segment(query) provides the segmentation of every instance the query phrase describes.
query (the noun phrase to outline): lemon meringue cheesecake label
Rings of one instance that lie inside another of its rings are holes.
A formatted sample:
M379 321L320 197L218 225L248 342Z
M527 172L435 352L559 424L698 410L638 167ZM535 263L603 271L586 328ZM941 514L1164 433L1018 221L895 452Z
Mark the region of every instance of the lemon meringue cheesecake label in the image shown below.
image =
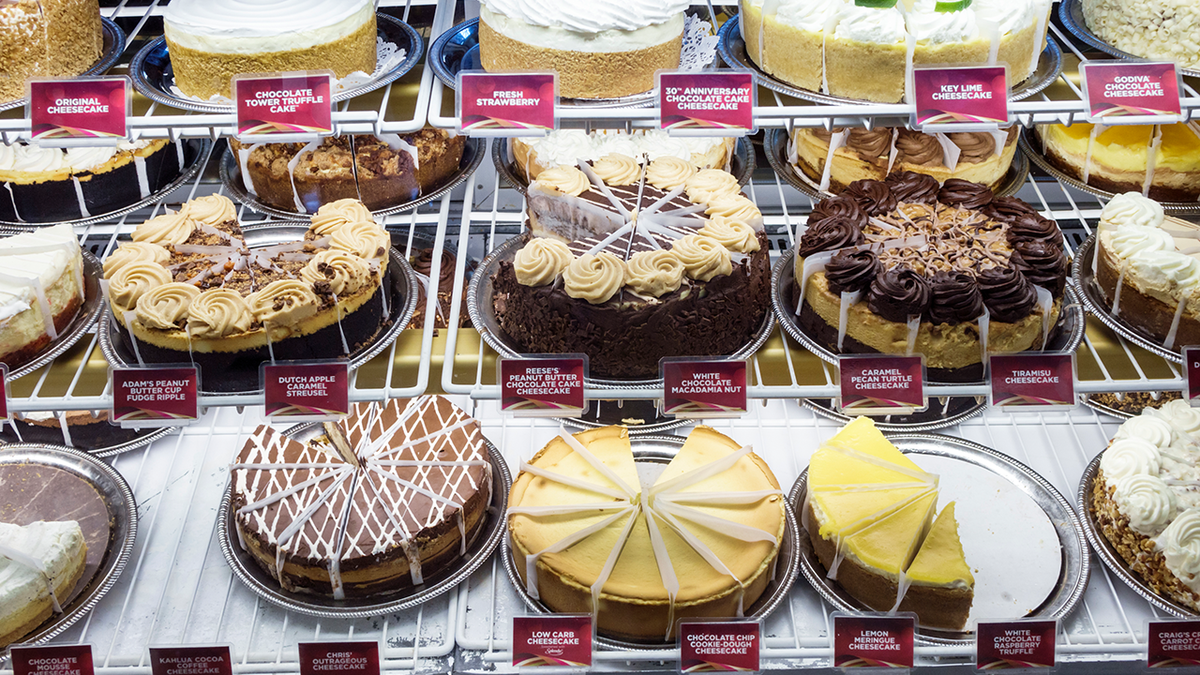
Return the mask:
M110 420L124 428L142 428L176 426L185 426L199 418L198 404L199 372L197 366L147 367L112 368L110 372L113 396Z
M235 135L239 141L306 142L333 134L331 92L334 73L330 69L298 73L259 75L237 75L232 80L237 116Z

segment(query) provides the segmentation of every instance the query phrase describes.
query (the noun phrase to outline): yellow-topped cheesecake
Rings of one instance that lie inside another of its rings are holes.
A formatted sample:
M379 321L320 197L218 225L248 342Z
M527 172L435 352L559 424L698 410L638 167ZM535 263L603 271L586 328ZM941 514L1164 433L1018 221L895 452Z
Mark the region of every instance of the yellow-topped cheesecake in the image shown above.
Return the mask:
M863 604L880 611L914 611L923 626L961 631L966 624L973 597L974 580L964 558L951 503L937 519L938 476L926 472L892 445L866 417L855 419L814 454L808 469L804 519L811 543L828 575Z
M1078 123L1071 126L1043 125L1038 128L1045 156L1053 164L1084 183L1108 192L1121 193L1135 190L1159 201L1195 202L1200 196L1200 122L1166 125L1130 125L1108 126Z

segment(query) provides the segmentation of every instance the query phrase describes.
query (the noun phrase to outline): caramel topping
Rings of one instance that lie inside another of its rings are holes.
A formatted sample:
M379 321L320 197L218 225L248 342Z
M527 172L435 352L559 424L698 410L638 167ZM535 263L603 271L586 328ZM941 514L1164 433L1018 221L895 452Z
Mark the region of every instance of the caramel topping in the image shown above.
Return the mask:
M170 282L149 290L139 299L136 311L136 315L141 324L149 328L168 330L179 328L181 323L187 318L192 301L200 294L200 290L191 284Z
M681 260L671 251L654 250L640 252L633 255L628 262L625 284L638 294L659 297L680 287L685 269Z
M590 304L601 304L609 300L623 286L626 274L626 264L615 256L606 252L602 252L597 255L586 254L573 260L563 271L564 290L570 297L585 300Z
M655 187L665 191L671 191L686 184L689 179L697 173L696 167L689 161L671 156L663 156L653 161L646 170L646 181Z
M640 177L640 166L636 160L630 156L618 153L611 153L594 162L592 167L597 176L607 184L613 186L622 186L636 183Z
M134 242L143 242L164 245L181 245L188 240L196 228L196 223L188 217L185 212L172 212L167 212L137 226L131 236Z
M536 183L544 188L548 188L557 192L574 196L580 195L590 187L590 182L584 173L576 167L564 165L543 170L538 176Z
M343 226L351 223L366 222L374 222L373 215L362 202L356 199L346 198L321 206L311 220L311 230L319 236L332 235Z
M711 217L719 216L745 223L754 222L761 222L761 213L755 204L749 199L737 193L731 195L720 197L710 201L705 213Z
M147 262L130 263L118 270L109 283L109 296L111 301L124 310L131 310L136 308L139 298L152 289L172 281L170 273L159 264Z
M316 292L337 295L353 293L367 283L371 275L370 267L365 260L355 254L329 249L317 253L300 272L300 278L305 282L312 285Z
M688 199L694 203L711 202L721 197L737 195L740 191L740 187L736 178L731 174L725 171L717 169L706 169L698 172L686 181L686 192Z
M391 242L389 234L373 220L348 223L337 229L332 238L331 247L333 249L351 252L367 260L380 259L386 257L387 253L391 246Z
M122 244L104 261L103 270L103 278L110 278L120 269L129 264L137 262L145 262L161 264L166 262L171 254L163 247L156 244L145 242L131 242Z
M232 201L221 195L215 194L194 199L184 204L179 212L193 220L214 226L225 222L236 221L236 209Z
M247 304L257 320L268 326L293 326L316 313L319 302L311 286L301 281L293 279L282 279L273 282L248 297Z
M518 251L514 259L514 270L517 280L521 285L533 287L548 285L554 282L558 275L562 273L574 259L574 255L566 244L557 240L545 238L534 238Z
M253 316L249 306L240 294L232 290L218 288L205 291L195 298L190 305L187 331L194 338L219 338L248 331L253 323Z

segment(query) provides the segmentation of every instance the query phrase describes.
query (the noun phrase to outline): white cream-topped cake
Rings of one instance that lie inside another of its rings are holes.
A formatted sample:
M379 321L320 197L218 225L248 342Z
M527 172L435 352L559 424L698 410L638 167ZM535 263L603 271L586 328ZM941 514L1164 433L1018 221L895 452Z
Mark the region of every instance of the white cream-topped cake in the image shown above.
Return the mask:
M1083 0L1082 7L1087 27L1099 37L1121 50L1143 58L1173 61L1184 67L1191 68L1200 67L1200 4L1193 0Z
M28 362L69 325L82 303L84 295L81 252L72 227L64 224L0 239L0 361L12 370Z
M53 612L62 612L61 606L81 578L85 566L87 547L79 524L75 521L49 522L37 521L24 526L0 522L0 649L18 640L50 617Z

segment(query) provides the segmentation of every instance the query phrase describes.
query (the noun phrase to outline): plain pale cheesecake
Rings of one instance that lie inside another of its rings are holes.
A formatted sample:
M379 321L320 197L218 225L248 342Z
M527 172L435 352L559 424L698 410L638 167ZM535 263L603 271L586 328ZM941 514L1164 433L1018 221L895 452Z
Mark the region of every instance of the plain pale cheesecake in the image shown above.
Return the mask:
M0 522L0 650L18 641L43 623L55 613L59 613L83 574L87 557L87 546L79 523L73 521L51 522L37 521L24 526Z
M13 370L29 362L64 331L75 317L84 300L84 289L81 251L72 227L64 224L0 239L0 361Z
M510 138L512 159L527 182L533 182L544 169L577 165L578 161L595 162L612 153L636 157L645 156L650 162L668 156L691 163L698 170L714 168L729 170L736 139L725 137L695 136L670 136L665 131L653 129L626 131L606 129L588 132L578 129L558 129L536 138Z
M1105 191L1116 193L1136 191L1158 201L1195 202L1200 198L1200 122L1165 125L1122 125L1109 127L1084 123L1070 125L1038 125L1037 130L1046 159L1059 168L1082 182Z
M1082 0L1082 9L1087 27L1097 36L1121 50L1145 59L1173 61L1185 68L1200 68L1200 8L1194 0Z

